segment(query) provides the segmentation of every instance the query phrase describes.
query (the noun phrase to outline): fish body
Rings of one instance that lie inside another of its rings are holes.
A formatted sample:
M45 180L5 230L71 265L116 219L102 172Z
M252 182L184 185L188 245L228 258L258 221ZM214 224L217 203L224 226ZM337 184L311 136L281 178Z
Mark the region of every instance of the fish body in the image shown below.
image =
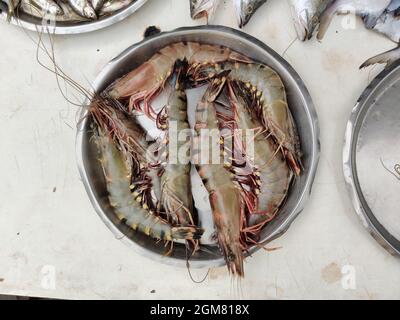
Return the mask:
M91 0L92 7L93 7L96 12L97 13L98 13L104 4L105 2L105 0Z
M59 4L63 11L63 15L59 16L56 17L56 21L64 21L62 22L69 21L88 21L88 19L77 14L67 3L60 1ZM21 0L23 1L25 0Z
M360 68L364 68L371 65L378 64L382 64L391 65L396 61L400 59L400 17L396 12L399 8L392 9L388 8L385 13L380 16L377 21L373 29L374 31L382 34L393 41L399 44L397 48L388 51L373 57L368 60L362 64Z
M208 22L210 22L213 18L220 2L220 0L190 0L190 10L192 19L200 19L204 17L206 17Z
M304 41L311 38L319 22L322 14L335 0L289 0L290 5L295 25L296 30L299 40Z
M391 1L393 0L336 0L332 5L328 7L323 14L321 18L320 26L317 37L320 41L323 38L335 14L344 14L353 13L362 18L366 27L369 29L373 29L377 22L377 21L389 6L394 6L393 3L399 0Z
M241 28L245 26L249 21L254 14L263 4L267 2L267 0L234 0L234 4L239 27Z
M386 12L393 12L395 16L399 16L400 14L400 0L392 0L388 7L387 6Z
M53 0L29 0L27 5L32 7L32 11L41 13L41 16L48 15L58 16L62 16L63 15L63 11L61 7Z
M338 13L340 14L353 13L362 18L363 21L366 28L382 34L391 40L399 44L400 40L400 0L337 0L329 7L328 7L321 18L320 28L317 36L320 41L325 34L334 15ZM362 64L360 68L364 68L374 64L385 64L390 65L395 61L400 59L400 47L388 51L371 58Z
M396 16L395 10L390 12L387 12L381 15L376 22L375 27L374 25L373 30L384 35L393 41L399 44L400 40L400 16Z
M54 16L55 21L59 22L72 21L86 21L87 19L80 16L73 11L70 6L63 2L58 3L61 8L63 12L63 14ZM43 14L42 10L38 9L31 5L30 0L21 0L20 4L20 8L22 11L31 15L38 18L43 18Z
M107 0L109 1L105 1L99 12L99 15L103 15L112 13L126 7L134 1L136 0Z
M68 0L68 3L77 14L83 17L93 20L97 19L97 15L94 9L91 4L88 0Z

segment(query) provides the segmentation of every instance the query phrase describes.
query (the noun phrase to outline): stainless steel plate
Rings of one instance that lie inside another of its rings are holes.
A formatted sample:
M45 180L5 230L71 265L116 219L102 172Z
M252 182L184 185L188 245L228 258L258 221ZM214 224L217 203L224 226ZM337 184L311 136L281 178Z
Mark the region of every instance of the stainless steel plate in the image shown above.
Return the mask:
M98 20L78 23L68 22L57 22L55 26L47 25L43 28L42 20L23 12L19 12L18 19L12 18L10 22L15 25L19 26L32 31L36 31L40 32L45 31L56 34L76 34L90 32L104 28L114 24L124 19L136 11L148 1L146 0L136 0L125 8L117 11L111 15L102 18ZM7 16L5 9L8 6L0 0L0 17L5 21Z
M364 225L377 240L383 246L392 253L400 254L400 175L396 171L396 165L400 163L400 62L381 73L364 92L353 110L346 132L343 157L344 161L344 175L351 194L354 206Z
M311 98L304 84L298 75L286 61L265 44L246 34L229 28L218 26L204 26L178 29L172 32L162 33L147 39L127 49L108 64L100 74L93 85L96 91L102 91L113 81L140 65L163 47L169 44L182 41L189 41L226 46L274 68L281 76L287 89L289 104L299 131L304 155L304 172L295 182L290 190L288 200L275 220L262 230L261 241L268 242L282 235L301 211L309 197L317 168L320 148L319 141L319 129L317 117ZM116 237L143 254L159 261L181 266L185 266L186 254L184 245L177 245L172 255L164 257L165 249L162 244L156 244L152 239L139 233L133 233L126 227L119 224L109 204L103 176L97 157L96 146L90 140L90 117L85 117L78 128L76 150L79 169L88 194L97 212ZM196 267L208 267L224 265L224 261L216 245L205 245L202 250L191 259L191 266ZM250 252L257 251L255 246ZM82 116L86 115L85 111Z

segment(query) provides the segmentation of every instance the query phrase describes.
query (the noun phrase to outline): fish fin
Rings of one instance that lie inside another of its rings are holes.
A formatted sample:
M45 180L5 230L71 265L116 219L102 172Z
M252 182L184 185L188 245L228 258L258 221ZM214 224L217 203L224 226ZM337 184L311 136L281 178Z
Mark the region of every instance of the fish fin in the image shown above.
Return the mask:
M360 69L362 69L375 64L385 64L388 66L394 63L395 61L400 59L400 46L396 48L383 53L375 56L369 59L360 66Z
M309 32L307 22L304 18L304 16L298 16L294 23L297 35L299 40L302 41L309 39Z
M338 8L336 4L335 3L328 7L321 16L319 28L317 36L317 39L321 41L324 37L336 13Z
M218 7L220 4L220 0L216 0L212 3L211 4L211 8L207 8L207 1L203 1L198 5L197 6L191 2L190 9L192 19L197 20L197 19L206 18L207 22L207 26L212 21L214 17Z

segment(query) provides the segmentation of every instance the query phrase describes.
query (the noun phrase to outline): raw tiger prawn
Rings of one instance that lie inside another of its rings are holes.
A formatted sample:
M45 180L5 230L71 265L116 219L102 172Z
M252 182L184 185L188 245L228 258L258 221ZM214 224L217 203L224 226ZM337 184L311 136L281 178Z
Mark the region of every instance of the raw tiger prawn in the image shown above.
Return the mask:
M188 60L189 65L207 63L218 63L227 61L236 62L250 62L248 58L225 47L213 45L209 45L192 42L179 42L167 46L163 48L149 59L138 67L110 85L107 91L112 98L124 101L128 100L128 109L130 112L134 110L142 111L152 118L156 118L156 113L151 105L152 102L164 88L173 72L174 67L176 60Z
M286 199L293 174L287 165L281 153L277 152L277 147L272 138L267 135L263 129L261 122L255 117L251 115L250 106L246 101L245 97L249 94L239 83L233 80L228 80L228 93L230 102L234 112L238 127L243 130L251 130L255 132L253 142L253 155L248 155L247 160L257 176L257 187L256 194L258 194L257 203L255 207L251 208L249 222L250 228L261 223L264 224L272 220Z
M173 75L171 81L172 92L170 96L166 107L158 114L157 121L158 127L165 132L164 143L165 151L164 153L165 157L161 172L161 206L172 218L174 224L185 226L195 224L192 214L194 209L193 198L191 191L191 185L190 172L191 168L189 148L185 148L190 141L180 141L179 136L183 134L190 134L190 126L188 121L187 106L187 98L185 90L185 79L188 62L185 60L179 60L175 63ZM199 243L193 243L196 249ZM182 150L186 153L183 155L180 154ZM172 154L168 153L172 150Z
M104 171L110 203L119 219L127 224L134 230L138 230L156 239L169 241L173 241L182 239L196 242L201 237L203 230L192 225L172 225L168 220L168 213L163 215L157 212L158 205L154 203L151 194L151 184L152 180L146 173L158 165L153 163L145 155L148 149L148 144L145 133L136 121L118 108L118 104L111 105L113 101L106 98L93 100L88 110L94 119L98 129L96 141L101 152L100 161Z
M244 276L244 268L243 263L244 257L241 239L241 230L244 214L243 210L245 201L239 182L235 177L231 163L226 162L223 146L220 146L221 141L216 141L210 143L210 135L201 133L204 130L219 130L220 126L215 104L216 104L216 99L223 88L226 81L227 72L223 72L213 79L203 97L197 106L196 113L196 122L195 129L197 134L195 138L195 146L208 146L208 155L212 154L213 150L221 148L220 161L213 163L209 156L208 162L203 160L195 159L196 168L209 194L209 199L211 206L214 223L217 231L216 236L229 270L233 275ZM197 157L205 150L198 150Z
M114 141L108 134L99 129L98 134L95 139L101 153L100 161L103 168L110 202L118 218L134 230L137 230L155 239L167 241L174 241L182 239L189 240L195 239L196 240L200 238L201 234L198 229L191 227L174 227L157 216L150 213L146 207L139 203L130 189L131 181L131 170L122 152L118 148Z
M281 153L270 136L268 136L260 121L251 112L246 98L248 90L243 90L237 83L228 77L227 88L221 96L222 100L217 101L226 109L230 108L230 113L216 111L221 127L229 128L233 140L234 152L230 152L233 156L230 168L241 188L241 193L243 201L241 228L241 245L243 250L248 251L254 244L259 246L260 232L264 226L274 218L285 201L293 175Z
M254 63L235 63L226 62L222 63L197 64L192 67L190 74L191 81L197 86L207 81L223 70L230 70L229 78L238 82L247 91L248 101L251 105L251 110L258 117L283 154L290 167L296 175L300 175L302 168L300 145L298 134L293 118L288 106L285 87L279 75L272 69L265 65Z

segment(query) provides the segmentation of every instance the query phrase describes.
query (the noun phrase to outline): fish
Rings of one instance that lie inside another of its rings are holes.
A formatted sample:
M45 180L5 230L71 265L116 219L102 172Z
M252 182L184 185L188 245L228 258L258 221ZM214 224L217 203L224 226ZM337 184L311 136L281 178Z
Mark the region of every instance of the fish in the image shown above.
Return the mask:
M99 12L99 16L112 13L126 7L134 1L136 0L109 0L105 2L104 3L102 7Z
M200 19L206 16L207 22L213 21L212 20L218 7L220 3L220 0L190 0L190 10L192 19Z
M261 6L267 2L267 0L234 0L234 5L235 7L238 24L239 27L242 28L247 24L254 14Z
M92 5L91 4L88 0L68 0L69 4L76 13L81 16L92 20L96 20L97 19L97 15Z
M400 59L400 46L396 47L396 48L377 55L369 59L363 63L360 67L360 69L362 69L375 64L384 64L387 66L389 66Z
M382 34L391 40L397 43L400 43L400 16L396 16L396 15L395 11L388 11L380 16L377 21L374 27L373 26L373 30L381 34Z
M69 5L61 1L58 3L61 8L63 12L63 14L54 16L55 21L59 22L74 21L87 21L87 19L76 14ZM21 0L20 4L20 8L22 11L27 13L35 17L39 18L43 18L43 13L42 11L35 8L31 5L30 0Z
M64 12L63 11L61 7L53 0L28 0L26 4L25 2L25 7L30 5L31 9L31 12L34 12L42 17L46 15L56 16L62 16Z
M380 16L372 30L381 34L382 34L399 45L395 48L385 52L377 55L369 59L360 66L360 69L376 64L386 64L388 67L396 61L400 59L400 17L398 13L399 7L395 9L388 8L385 13Z
M365 25L367 29L373 29L376 24L378 20L385 11L393 2L397 2L398 0L392 1L394 0L337 0L326 9L321 18L319 30L317 36L318 40L322 40L335 14L343 14L354 13L362 18Z
M18 6L20 2L20 0L2 0L7 6L7 21L10 21L11 17L14 15L15 11L15 10Z
M320 21L320 18L323 13L335 0L288 0L291 10L293 18L295 25L296 32L299 40L304 41L308 39L311 39L316 28Z
M63 15L61 16L56 17L56 21L64 21L62 22L69 21L89 21L89 19L85 17L83 17L79 15L65 2L60 1L59 4L63 10Z
M377 55L369 59L360 66L361 69L374 64L383 64L390 65L395 61L400 59L400 0L336 0L330 7L326 9L321 19L320 26L317 37L320 40L322 40L327 30L334 15L338 13L345 14L353 12L362 19L366 28L381 34L385 36L389 39L398 44L398 47Z
M90 1L92 5L92 6L96 12L97 14L103 6L105 2L105 0L92 0Z

